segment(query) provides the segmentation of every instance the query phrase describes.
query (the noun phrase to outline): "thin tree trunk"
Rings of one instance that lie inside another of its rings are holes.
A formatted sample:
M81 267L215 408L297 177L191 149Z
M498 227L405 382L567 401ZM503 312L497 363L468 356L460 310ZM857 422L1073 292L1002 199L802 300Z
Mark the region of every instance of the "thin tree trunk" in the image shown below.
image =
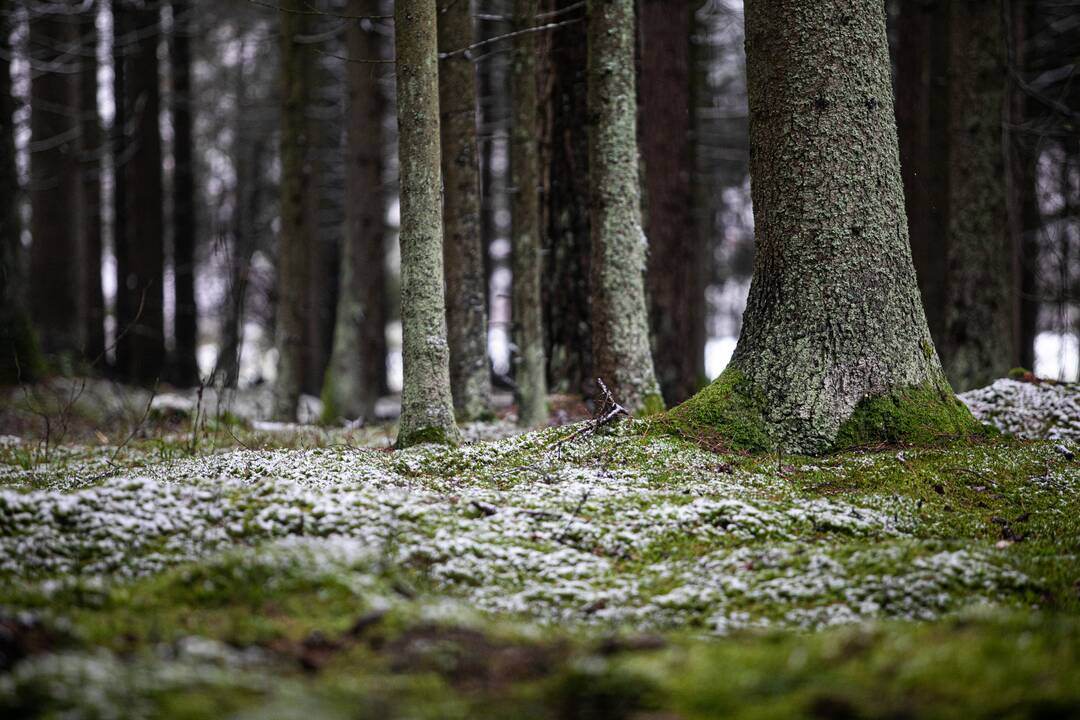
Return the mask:
M82 283L85 330L85 354L88 361L103 360L105 352L105 312L102 275L103 233L101 178L103 169L104 137L98 110L97 58L96 53L98 38L96 23L99 5L96 0L89 3L81 16L80 29L83 53L80 76L81 117L82 195L83 202L81 228L85 258Z
M194 29L194 6L192 0L172 0L173 30L171 47L173 146L174 162L173 183L173 254L175 293L175 346L173 362L174 381L184 386L198 383L197 348L198 337L197 308L195 294L196 246L196 193L194 171L192 113L191 58L190 44Z
M398 116L399 124L401 291L403 383L402 406L397 443L400 448L424 442L460 443L460 433L455 423L450 385L442 259L441 179L439 133L437 34L435 0L396 0L394 10Z
M549 386L558 391L590 395L595 387L593 370L590 285L591 255L589 196L586 23L578 22L542 34L549 45L542 92L544 126L540 166L544 174L542 184L542 225L546 231L543 295L545 342ZM546 11L566 10L577 3L572 0L547 0ZM559 17L573 17L565 13Z
M44 374L45 369L36 335L27 310L25 293L27 286L21 254L21 225L18 209L19 186L16 159L14 112L11 77L12 47L10 41L12 30L12 14L9 10L0 14L0 349L0 385L35 381Z
M383 269L385 195L382 189L383 120L386 103L380 87L378 65L351 63L346 69L348 98L346 140L346 193L347 197L344 239L341 248L340 283L331 359L323 384L324 420L335 421L343 418L372 420L380 390L379 377L385 370L385 331L382 309L385 281ZM347 32L348 57L370 59L381 58L384 53L380 34L369 25L353 22ZM364 7L362 0L349 0L348 14L362 15Z
M591 1L589 5L588 70L590 196L592 213L592 310L593 350L597 375L606 382L620 403L630 411L649 413L664 408L654 372L650 347L644 281L647 247L642 227L636 130L635 51L635 20L633 0Z
M520 425L530 427L546 424L548 418L545 367L542 298L542 263L540 230L538 134L538 92L536 58L537 44L535 34L525 34L516 38L511 70L513 105L511 152L511 169L513 241L513 324L518 355L516 378ZM515 23L519 30L536 24L537 0L514 0Z
M1010 16L1009 41L1013 51L1009 59L1010 80L1009 85L1009 161L1009 211L1018 298L1014 308L1017 313L1015 332L1016 365L1033 371L1035 363L1035 342L1038 330L1038 286L1039 248L1038 235L1041 222L1036 193L1035 151L1037 143L1027 131L1027 124L1032 114L1032 101L1016 80L1016 76L1027 78L1035 53L1029 43L1029 34L1034 24L1035 4L1031 2L1009 2Z
M127 230L127 183L124 169L128 151L128 107L126 101L126 56L128 50L125 39L130 30L130 17L123 0L109 0L112 19L112 42L114 114L111 131L111 152L113 195L113 225L112 230L113 252L115 260L114 335L112 341L115 354L112 366L113 375L123 380L126 366L121 363L126 358L116 338L128 328L119 324L123 318L128 323L136 311L136 307L129 307L130 294L125 287L128 274Z
M84 339L82 272L84 255L80 237L81 173L79 151L80 122L78 18L73 0L34 8L31 13L29 49L32 66L31 98L30 189L32 216L31 277L37 280L30 285L30 307L39 332L43 350L70 363L82 354Z
M646 234L650 245L648 279L654 342L653 358L664 398L670 405L683 401L697 391L705 373L705 289L701 269L710 253L699 243L691 215L692 134L690 61L693 9L697 3L644 0L640 5L642 134L645 175Z
M1002 124L1005 105L1005 52L999 4L975 0L960 0L950 3L952 47L949 72L950 122L948 269L943 359L947 376L958 391L980 386L1006 374L1013 361L1013 304L1015 299L1005 184L1006 171Z
M950 391L933 347L919 296L907 235L883 5L879 0L755 1L746 5L746 37L751 143L751 171L757 247L753 280L740 338L730 366L713 384L673 411L668 418L690 437L708 435L718 445L817 453L836 446L909 441L928 443L975 430L976 422Z
M276 347L278 356L277 376L274 391L274 414L280 420L295 421L304 367L305 292L309 244L306 234L304 189L311 180L306 156L308 152L305 113L308 96L305 47L296 42L297 36L304 34L306 23L301 0L284 0L280 14L282 66L281 194L281 229L277 271Z
M903 176L910 242L921 295L932 337L943 354L947 257L949 177L948 86L949 49L949 3L942 0L901 0L897 34L896 110L901 168Z
M160 19L158 6L154 5L125 10L131 17L130 33L126 36L125 103L130 130L123 163L126 206L125 240L124 245L126 275L118 279L118 292L127 294L125 307L131 314L117 317L117 330L121 335L117 348L118 365L124 378L147 386L162 377L165 355L164 341L163 248L162 239L164 224L163 213L162 153L159 126L160 97L157 49L160 37Z
M450 351L450 376L456 414L462 419L473 419L491 415L491 371L487 348L488 327L485 286L484 253L480 231L479 167L477 153L477 85L476 72L469 53L455 53L439 62L439 89L442 167L444 186L443 214L448 336ZM443 0L438 19L439 52L451 53L469 46L473 42L471 4L466 0Z

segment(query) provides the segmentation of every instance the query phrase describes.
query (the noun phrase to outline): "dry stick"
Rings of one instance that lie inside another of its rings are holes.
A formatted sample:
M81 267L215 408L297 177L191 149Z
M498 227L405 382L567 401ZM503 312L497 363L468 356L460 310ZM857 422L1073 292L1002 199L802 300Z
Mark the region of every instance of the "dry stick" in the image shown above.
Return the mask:
M95 482L123 469L115 463L120 452L127 446L140 430L148 418L152 408L153 401L156 396L160 378L156 379L145 409L141 418L128 436L114 451L107 464L111 469L92 478L90 482Z
M555 542L561 543L568 532L576 516L581 512L591 493L591 488L586 490L578 504L570 515L563 529L557 537L556 535Z

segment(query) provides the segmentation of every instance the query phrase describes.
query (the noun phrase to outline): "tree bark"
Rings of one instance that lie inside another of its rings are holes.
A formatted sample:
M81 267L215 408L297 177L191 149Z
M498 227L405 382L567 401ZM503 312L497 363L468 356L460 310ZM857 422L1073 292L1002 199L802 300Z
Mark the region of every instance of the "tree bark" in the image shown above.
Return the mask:
M185 386L197 384L199 379L197 360L198 324L195 291L196 251L196 195L193 147L191 66L190 40L194 32L194 6L192 0L172 0L173 26L171 45L173 148L174 159L173 182L173 256L175 291L175 346L172 366L175 383Z
M653 336L653 360L665 401L673 405L690 397L699 387L705 375L705 274L700 270L709 258L708 248L700 245L691 214L692 197L691 172L693 168L690 59L694 3L644 0L640 4L642 153L645 171L645 227L650 246L648 280Z
M101 178L104 166L104 137L98 109L98 86L97 77L98 65L96 55L98 36L96 25L99 3L95 0L82 11L80 29L83 52L80 71L81 123L82 192L81 229L85 256L82 285L84 296L82 302L84 317L85 356L89 362L105 360L105 309L102 282L103 231Z
M1015 298L1005 185L1006 170L1002 123L1004 108L1005 49L999 4L972 0L958 0L949 4L951 43L949 81L949 174L948 277L946 285L943 360L947 376L958 391L981 386L1005 375L1014 359L1013 306Z
M30 275L37 280L30 285L30 306L44 352L69 364L82 355L84 340L82 274L85 258L80 236L81 174L79 151L80 122L78 17L74 0L35 8L31 11L29 49L32 68L31 97L30 187L32 212L31 229L32 238Z
M10 41L12 30L12 16L11 11L0 13L0 349L0 385L37 381L45 372L35 329L31 323L25 296L27 286L21 254L21 225L18 208L19 185L16 161L14 110L11 76L12 47Z
M385 372L385 326L382 307L385 290L384 265L384 218L386 198L382 188L382 150L384 143L382 126L386 103L379 82L378 66L351 62L347 68L346 207L345 230L341 251L340 282L331 359L323 384L324 416L325 420L355 419L372 420L380 389L379 376ZM383 45L379 33L371 26L355 22L348 29L347 48L349 58L375 59L383 57ZM350 0L348 14L362 15L364 7L362 0Z
M644 283L647 245L642 227L637 142L635 71L635 20L633 0L591 1L589 5L588 70L589 148L592 254L592 310L593 350L597 375L606 382L620 403L632 412L652 412L662 409L663 403L652 364Z
M397 102L399 127L401 290L403 384L402 405L397 444L400 448L424 442L459 443L461 436L454 419L449 373L449 350L446 334L446 316L443 283L441 182L439 128L437 32L435 0L396 0L394 12L396 52Z
M123 307L131 314L117 315L117 362L122 378L148 386L161 378L165 360L163 286L163 199L161 139L159 127L160 96L157 48L160 37L160 19L158 6L147 7L130 7L124 11L130 18L129 33L125 36L124 103L128 114L123 117L128 127L128 143L121 161L124 178L126 207L125 238L119 251L124 253L124 275L118 277L118 292L128 295Z
M590 275L591 257L589 190L586 24L578 22L543 33L540 40L548 45L541 92L543 126L540 165L543 173L541 191L542 226L545 230L543 300L548 386L554 390L589 396L595 388L592 349ZM576 3L572 0L547 0L546 11L566 10Z
M511 83L513 98L511 153L513 285L513 327L518 354L516 374L518 421L524 428L546 424L548 418L544 347L539 191L538 122L537 40L534 33L516 37L511 69ZM536 24L537 0L514 0L515 27L520 30Z
M303 377L307 258L310 244L306 234L304 191L310 181L308 165L305 111L308 96L305 48L296 42L296 38L305 32L306 21L301 0L284 0L280 14L282 66L281 197L281 229L277 271L276 349L278 366L274 392L274 414L281 421L295 421Z
M491 369L487 349L488 326L485 285L484 254L480 230L479 169L477 151L477 84L476 71L469 53L455 53L439 62L439 95L443 184L444 255L451 385L456 413L460 419L474 419L491 415ZM438 20L438 40L441 53L452 53L473 43L471 4L468 0L443 0Z
M668 419L687 434L712 433L718 445L814 453L834 447L879 442L939 442L943 435L970 433L977 423L952 394L935 353L918 292L907 234L883 7L879 0L754 0L745 6L751 145L751 171L757 250L750 294L741 335L729 368L713 384L673 411Z

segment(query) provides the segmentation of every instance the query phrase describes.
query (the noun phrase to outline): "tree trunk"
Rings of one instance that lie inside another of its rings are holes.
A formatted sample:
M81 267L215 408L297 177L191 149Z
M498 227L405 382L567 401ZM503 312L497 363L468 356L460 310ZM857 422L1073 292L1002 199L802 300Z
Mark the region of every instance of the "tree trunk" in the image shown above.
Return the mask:
M597 375L605 381L620 403L631 412L654 412L664 407L652 365L644 284L646 241L642 227L636 130L635 49L634 0L591 1L589 5L588 72L590 198L591 202L593 351Z
M89 3L81 15L80 29L83 52L79 79L80 87L82 128L80 145L82 161L82 242L85 254L82 285L84 295L82 303L85 326L85 355L89 362L105 360L105 310L102 280L103 231L101 178L103 169L104 139L97 103L98 84L97 79L98 65L96 55L98 36L95 24L99 5L96 0Z
M29 49L32 66L31 99L30 188L32 211L31 231L32 237L30 276L36 280L29 285L32 315L39 331L43 350L70 363L82 354L84 340L82 270L85 264L80 236L81 174L79 151L80 122L78 23L74 0L49 6L43 5L31 11Z
M198 384L197 348L198 334L195 289L196 235L194 158L193 153L191 64L190 40L194 32L194 6L192 0L172 0L173 28L171 48L173 145L174 160L173 183L173 256L175 291L175 345L173 363L174 382L183 386Z
M935 442L945 435L971 432L977 424L951 392L935 353L920 300L907 236L883 5L879 0L755 0L746 6L746 37L752 158L751 171L757 247L753 279L741 335L730 366L715 382L669 414L669 421L685 434L727 446L815 453L835 447L880 442Z
M131 19L130 32L126 37L125 100L128 143L121 161L125 185L126 212L125 237L123 244L125 274L118 278L118 292L128 295L124 307L131 314L117 317L117 358L121 376L130 381L146 385L152 384L161 377L164 365L163 220L162 152L159 125L160 98L157 48L160 37L160 20L158 6L124 9Z
M698 388L705 375L705 294L703 266L709 258L708 248L700 245L691 214L692 133L690 60L694 3L645 0L640 4L642 139L645 174L645 225L650 247L648 277L654 346L653 359L665 401L673 405L690 397Z
M277 270L276 346L278 367L274 391L274 414L281 421L295 421L303 377L307 258L310 248L306 232L304 190L311 179L306 156L308 151L305 114L308 95L305 47L296 42L296 37L305 33L306 20L302 0L284 0L280 14L282 66L281 197L281 228Z
M1035 360L1035 342L1038 331L1038 283L1039 249L1038 235L1041 222L1036 191L1035 147L1038 141L1027 131L1029 118L1033 115L1033 101L1018 83L1016 78L1028 78L1035 54L1029 40L1034 24L1035 4L1031 2L1009 2L1011 29L1009 43L1013 51L1009 61L1009 118L1007 124L1010 156L1008 182L1010 229L1016 278L1014 282L1019 294L1013 309L1017 312L1015 338L1016 366L1034 370Z
M372 420L380 390L379 377L385 370L385 329L382 312L385 283L383 268L385 195L382 190L382 150L384 143L382 125L386 103L379 84L378 65L350 63L346 69L348 94L346 152L346 215L340 265L340 282L331 359L323 384L324 420L335 421L343 418ZM348 57L359 59L374 59L383 57L383 45L379 33L370 25L354 22L349 27L347 39ZM363 0L350 0L348 14L363 15Z
M27 286L21 254L21 226L18 207L19 187L16 160L14 114L11 75L12 46L10 42L13 18L10 10L0 14L0 349L0 386L21 382L34 382L44 374L45 370L36 335L27 310L25 294Z
M401 292L403 384L402 406L397 443L400 448L424 442L459 443L461 438L454 419L450 382L443 275L438 86L437 30L435 0L396 0L394 11L396 51L397 102L399 127Z
M943 360L947 376L958 391L981 386L1005 375L1013 362L1013 277L1005 186L1006 169L1002 127L1006 67L1000 4L977 0L960 0L950 3L951 19L949 158L948 278L946 285Z
M901 168L903 179L911 248L924 309L935 344L944 352L945 298L947 261L949 176L948 90L949 42L949 3L942 0L901 0L897 33L896 110Z
M487 348L488 328L485 287L484 252L480 232L479 168L477 153L477 86L476 71L469 53L454 53L439 62L439 96L441 123L441 162L445 192L443 203L444 251L451 384L455 410L460 419L474 419L491 415L491 371ZM473 42L471 4L466 0L444 0L438 17L439 52L450 53L467 47Z
M590 395L594 387L592 347L590 278L591 258L589 191L586 24L579 22L543 33L540 41L548 43L541 95L544 109L540 167L542 171L542 225L545 229L543 300L548 386L558 391ZM549 11L566 10L577 3L572 0L548 0L545 9Z
M516 37L511 69L513 104L511 154L513 285L513 326L518 355L516 375L519 424L528 428L546 424L548 418L545 368L542 299L542 263L540 229L538 139L538 92L536 58L538 44L534 33ZM514 0L514 14L517 30L536 24L537 0Z
M125 38L130 32L130 17L123 0L109 0L112 19L112 42L114 115L110 136L113 192L113 252L115 260L114 333L112 340L115 355L112 362L112 372L117 377L123 380L125 368L121 363L122 357L117 336L125 329L120 324L120 318L126 318L128 322L137 308L129 307L130 293L126 291L127 265L127 185L124 169L128 145L128 108L126 102L126 60L127 50Z

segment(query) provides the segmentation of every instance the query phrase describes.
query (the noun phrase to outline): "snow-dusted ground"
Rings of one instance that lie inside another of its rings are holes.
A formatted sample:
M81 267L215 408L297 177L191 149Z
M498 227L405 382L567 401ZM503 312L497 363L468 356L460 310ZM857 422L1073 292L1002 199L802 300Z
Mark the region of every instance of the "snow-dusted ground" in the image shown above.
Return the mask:
M643 444L626 425L618 434L567 446L561 455L540 451L536 433L449 450L423 447L396 453L341 447L307 450L243 450L150 465L107 477L88 486L78 473L54 481L49 489L27 490L11 472L0 495L0 575L21 593L49 595L76 587L90 593L179 564L250 546L279 547L303 538L306 564L315 558L356 581L388 564L416 573L439 592L475 608L553 622L612 623L645 628L694 626L720 634L739 627L772 624L813 627L877 617L928 618L1025 587L1031 581L1010 567L1007 555L993 545L957 544L928 537L913 501L895 496L869 494L850 499L800 497L785 477L731 467L715 455L658 439ZM838 478L899 460L885 455L849 465L805 466L801 470ZM291 563L297 554L268 554ZM547 430L546 441L570 430Z
M1060 383L1049 381L1029 381L1003 378L986 387L970 391L959 395L978 419L992 424L1003 431L1030 439L1073 440L1080 439L1080 386L1073 383Z

